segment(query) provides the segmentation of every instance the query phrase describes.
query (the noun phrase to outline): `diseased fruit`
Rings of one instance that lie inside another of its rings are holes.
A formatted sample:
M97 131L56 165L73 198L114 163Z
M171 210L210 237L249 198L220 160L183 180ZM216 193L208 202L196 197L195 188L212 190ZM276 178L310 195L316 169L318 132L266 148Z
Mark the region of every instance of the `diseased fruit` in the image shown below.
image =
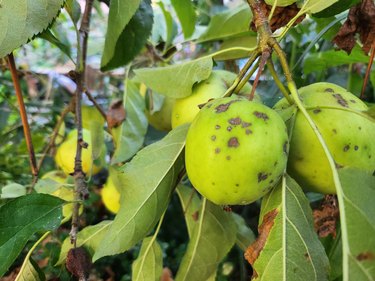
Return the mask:
M371 171L375 170L375 123L360 114L360 112L366 110L367 106L358 98L343 88L334 84L321 82L313 84L302 88L299 91L304 104L323 137L334 160L337 168L348 166ZM328 160L318 139L302 113L298 112L296 117L291 139L289 157L287 171L302 187L312 191L328 194L332 194L336 193L335 187L331 170ZM282 110L288 107L287 101L281 100L274 108L278 110Z
M217 99L208 103L199 113L190 126L186 140L185 157L187 174L193 185L201 194L214 203L224 205L248 204L263 196L277 184L286 167L288 143L288 137L285 124L279 115L271 109L259 103L253 102L241 97L229 97Z
M101 191L101 194L103 203L108 210L115 214L119 211L120 205L120 194L113 180L111 175L109 175L109 176L106 183L103 187Z
M55 159L56 164L63 170L66 175L72 174L74 171L74 163L76 154L77 142L77 130L72 130L69 134L67 138L58 148L56 152ZM82 162L82 169L84 173L89 174L95 174L102 170L100 166L93 164L91 138L91 132L85 129L82 129L83 137L84 141L88 144L88 147L82 149L82 154L81 158Z
M199 105L202 105L206 103L211 99L214 99L223 97L227 89L231 86L237 75L231 72L223 70L213 70L209 78L199 83L193 87L193 90L191 95L185 98L177 99L173 107L172 114L172 128L175 128L180 125L187 123L191 123L199 111ZM241 90L239 94L241 95L250 94L251 90L251 86L248 82ZM256 95L254 100L260 100L259 96Z

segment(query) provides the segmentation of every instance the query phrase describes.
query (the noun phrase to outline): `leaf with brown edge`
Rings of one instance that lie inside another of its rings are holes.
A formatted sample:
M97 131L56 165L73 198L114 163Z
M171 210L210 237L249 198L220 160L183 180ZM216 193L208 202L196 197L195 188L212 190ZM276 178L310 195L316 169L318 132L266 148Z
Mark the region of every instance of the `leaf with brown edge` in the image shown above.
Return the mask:
M125 109L123 105L123 101L121 100L117 100L113 102L112 103L109 108L107 115L107 121L109 128L112 128L120 126L125 119L126 118L126 114Z
M253 280L286 280L291 281L298 280L321 281L328 280L329 268L329 262L324 249L315 232L313 225L312 211L308 200L302 190L292 178L286 176L282 179L282 183L273 189L270 193L263 197L260 216L260 232L259 245L253 248L260 250L258 254L255 250L250 260L255 258L252 265L254 272Z
M350 54L355 45L356 41L355 37L358 32L360 39L363 45L362 49L367 55L371 48L372 43L375 41L375 3L371 0L363 0L362 2L355 6L350 9L347 19L335 37L334 36L333 42L341 49L345 51Z
M255 261L258 257L260 253L263 249L274 223L275 218L278 213L278 209L274 209L270 211L264 216L262 224L258 227L259 236L257 238L247 249L244 255L247 261L253 266L253 265ZM254 269L253 273L253 277L256 277L257 275L256 271Z

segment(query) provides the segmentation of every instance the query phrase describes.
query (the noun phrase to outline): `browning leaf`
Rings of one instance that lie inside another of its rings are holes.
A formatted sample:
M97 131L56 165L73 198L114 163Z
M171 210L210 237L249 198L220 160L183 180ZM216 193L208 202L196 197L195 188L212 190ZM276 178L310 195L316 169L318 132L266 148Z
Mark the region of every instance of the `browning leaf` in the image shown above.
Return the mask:
M272 32L286 25L290 20L296 16L300 9L295 2L291 5L283 7L279 6L275 9L273 16L270 21L270 25ZM268 17L273 6L265 4L264 1L261 1L260 4L261 9L266 16ZM293 25L296 25L302 21L305 17L305 15L302 15L297 19ZM251 30L256 31L255 27L255 23L256 17L255 15L251 24Z
M126 117L126 113L124 108L122 100L119 100L115 101L111 104L107 114L107 121L109 128L117 127L122 124Z
M258 229L259 235L255 241L248 247L244 255L246 260L253 266L255 262L263 248L267 240L269 234L274 224L275 217L276 217L278 213L277 209L273 209L273 210L265 214L264 218L262 223ZM254 279L257 275L257 274L255 270L253 270L253 277Z
M326 195L326 196L319 209L315 209L313 212L314 222L314 226L318 236L322 238L332 234L333 237L336 237L336 222L339 217L339 212L337 200L336 196L332 195Z
M363 0L363 1L349 10L348 18L340 29L336 36L334 37L333 42L341 49L345 51L350 54L352 49L354 48L356 39L354 38L357 32L363 45L362 50L367 54L369 53L372 44L375 40L375 3L371 0Z
M92 265L91 260L91 258L86 250L82 247L77 247L79 248L74 248L70 249L67 255L66 262L66 267L68 271L81 280L87 280Z

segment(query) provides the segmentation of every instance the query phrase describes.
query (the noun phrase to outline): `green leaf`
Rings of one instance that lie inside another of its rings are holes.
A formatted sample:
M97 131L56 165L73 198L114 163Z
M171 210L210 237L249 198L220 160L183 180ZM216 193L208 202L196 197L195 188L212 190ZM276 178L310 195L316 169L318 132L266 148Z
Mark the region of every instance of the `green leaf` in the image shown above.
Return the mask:
M62 186L67 185L64 183L58 182L50 178L46 178L44 179L39 179L34 188L34 190L38 193L46 193L50 194L57 190Z
M17 183L11 183L1 188L0 193L0 197L1 199L16 198L21 196L26 195L26 187Z
M215 273L220 262L227 254L234 244L236 239L236 232L237 228L232 215L222 210L222 208L204 199L198 216L199 223L194 227L192 236L190 240L185 254L182 260L178 271L175 280L180 281L184 280L205 281Z
M219 54L212 56L216 60L226 60L244 58L249 57L251 53L257 45L257 37L254 33L250 33L243 36L229 39L224 41L220 47L220 49L217 53Z
M100 241L105 238L105 235L111 225L112 221L108 220L104 220L97 224L88 226L83 229L78 233L76 242L78 247L84 246L89 252L92 257L99 246ZM60 265L64 263L66 259L68 252L72 247L69 236L64 241L62 245L58 261L57 260L56 265Z
M147 131L148 122L145 113L145 103L143 97L139 94L139 90L136 84L129 80L126 84L126 90L124 94L124 101L126 114L126 118L120 127L112 129L116 144L116 148L113 156L111 162L113 164L121 163L129 159L135 155L143 145L145 136Z
M30 257L30 258L25 259L20 272L18 274L15 280L16 281L44 281L45 279L44 273L42 271L39 267L37 263Z
M121 167L119 172L113 174L121 184L121 191L120 209L113 222L96 252L93 258L94 261L104 256L113 255L124 252L133 246L147 235L155 225L165 210L169 202L172 191L175 186L177 177L182 168L183 162L183 157L182 153L185 143L188 126L179 126L161 140L150 145L141 150L132 160Z
M0 277L4 274L15 259L19 254L27 242L33 234L39 231L46 231L55 229L59 226L62 218L62 207L64 201L56 197L44 194L30 194L10 201L0 207Z
M73 61L74 61L72 57L71 56L71 50L70 46L63 43L52 33L50 29L48 29L38 35L38 37L48 41L49 42L57 47Z
M217 40L225 38L238 36L244 33L248 32L250 24L252 19L252 15L248 5L246 4L242 4L237 7L215 15L212 17L208 27L206 31L198 38L198 42L202 42L206 41Z
M27 254L16 278L15 281L41 281L45 280L45 276L43 272L41 270L36 262L31 258L31 254L40 243L41 242L50 234L50 232L46 232L32 247Z
M196 18L197 18L194 8L193 3L191 0L171 0L171 2L176 12L178 18L180 22L184 36L185 39L190 37L194 33L195 27Z
M329 7L335 3L339 1L340 0L305 0L305 2L302 10L306 13L317 13Z
M312 280L321 281L328 280L329 267L329 263L323 247L318 238L314 230L313 225L312 213L307 199L301 189L288 175L287 177L283 179L283 183L276 187L262 199L260 219L260 234L257 241L258 245L254 244L253 250L249 255L253 254L260 250L259 256L254 258L253 267L257 275L256 280Z
M324 52L320 52L316 53L310 55L305 59L303 68L306 75L307 74L313 72L320 72L327 69L329 67L337 66L345 64L357 63L359 62L366 63L368 62L368 58L358 46L357 44L353 49L349 56L345 51L339 50L341 51L332 50Z
M350 168L338 169L342 190L342 197L338 193L340 209L343 260L343 280L375 280L375 206L373 200L375 197L375 176L370 172L362 171L358 169ZM344 215L342 212L344 209Z
M199 213L201 206L201 201L196 190L183 185L179 185L177 189L177 193L179 197L182 207L185 218L186 223L189 236L190 237L192 237L194 229L199 222L198 217L199 217Z
M65 6L65 10L67 11L75 26L77 26L77 24L80 18L81 14L81 8L79 4L76 0L66 0Z
M164 16L165 24L166 30L165 28L166 33L164 37L165 37L165 43L164 50L165 50L170 46L172 42L176 32L176 27L173 18L171 14L165 7L164 3L162 2L158 2L158 4Z
M321 11L316 14L314 14L314 17L325 18L338 15L339 14L344 11L357 4L362 1L358 0L340 0L328 8L325 9Z
M27 42L47 28L53 20L58 14L65 0L4 0L1 1L0 34L0 58L4 57L23 44Z
M101 64L101 70L105 71L125 65L131 61L140 51L144 45L152 30L153 18L152 8L149 0L133 0L129 1L122 0L118 1L111 1L110 6L109 17L104 49Z
M196 83L208 78L212 70L213 63L211 56L202 58L174 65L164 67L152 68L144 68L135 70L137 81L141 81L154 91L163 95L173 98L182 98L191 95L193 85Z
M236 245L243 251L245 251L250 245L252 243L255 241L255 236L253 232L246 223L243 217L235 213L232 213L235 222L237 226L237 232Z
M133 262L132 267L132 281L159 281L162 274L163 266L163 262L162 251L160 246L154 238L156 237L148 237L143 240L141 249L138 258Z

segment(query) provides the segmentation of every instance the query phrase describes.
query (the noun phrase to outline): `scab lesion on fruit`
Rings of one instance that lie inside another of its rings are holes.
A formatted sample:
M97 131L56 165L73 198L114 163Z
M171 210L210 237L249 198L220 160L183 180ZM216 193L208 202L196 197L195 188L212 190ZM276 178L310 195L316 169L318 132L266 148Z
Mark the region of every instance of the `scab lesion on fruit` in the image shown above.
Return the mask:
M216 126L215 124L215 129L217 130L221 128L221 126L217 124Z
M335 91L331 88L326 88L324 91L325 92L332 93Z
M231 156L227 155L229 156L226 156L226 158L227 160L231 160Z
M269 117L266 113L257 111L254 111L253 113L257 118L262 119L265 121L266 121L270 118Z
M313 112L315 114L317 114L321 112L322 110L318 108L316 109L314 109Z
M242 123L242 119L239 117L235 117L237 118L232 118L228 120L228 123L232 125L240 125Z
M240 144L237 138L238 137L231 137L228 142L228 147L233 147L235 148L239 146Z
M248 129L246 129L245 132L246 135L252 134L254 132L252 130Z
M212 141L215 141L216 139L216 135L212 135L211 138Z
M346 152L350 149L350 144L346 144L343 148L343 151Z
M232 126L228 126L227 128L227 132L228 130L229 132L232 131Z
M216 113L221 113L227 111L232 103L238 102L240 100L232 100L227 103L218 105L215 109Z
M355 144L354 149L356 152L359 148L359 146L357 145L356 146Z
M286 140L283 145L283 149L284 153L286 153L287 155L288 151L288 143Z
M221 149L219 148L215 148L215 154L219 154L221 151Z
M252 123L251 122L247 122L243 121L241 125L242 128L246 128L252 125Z
M260 181L264 181L268 178L268 174L264 172L260 172L260 174L259 172L257 176L258 180L258 183L262 182Z
M343 98L341 94L332 94L333 97L337 100L338 104L339 104L344 107L349 107L348 105L348 101L347 103L346 99Z

